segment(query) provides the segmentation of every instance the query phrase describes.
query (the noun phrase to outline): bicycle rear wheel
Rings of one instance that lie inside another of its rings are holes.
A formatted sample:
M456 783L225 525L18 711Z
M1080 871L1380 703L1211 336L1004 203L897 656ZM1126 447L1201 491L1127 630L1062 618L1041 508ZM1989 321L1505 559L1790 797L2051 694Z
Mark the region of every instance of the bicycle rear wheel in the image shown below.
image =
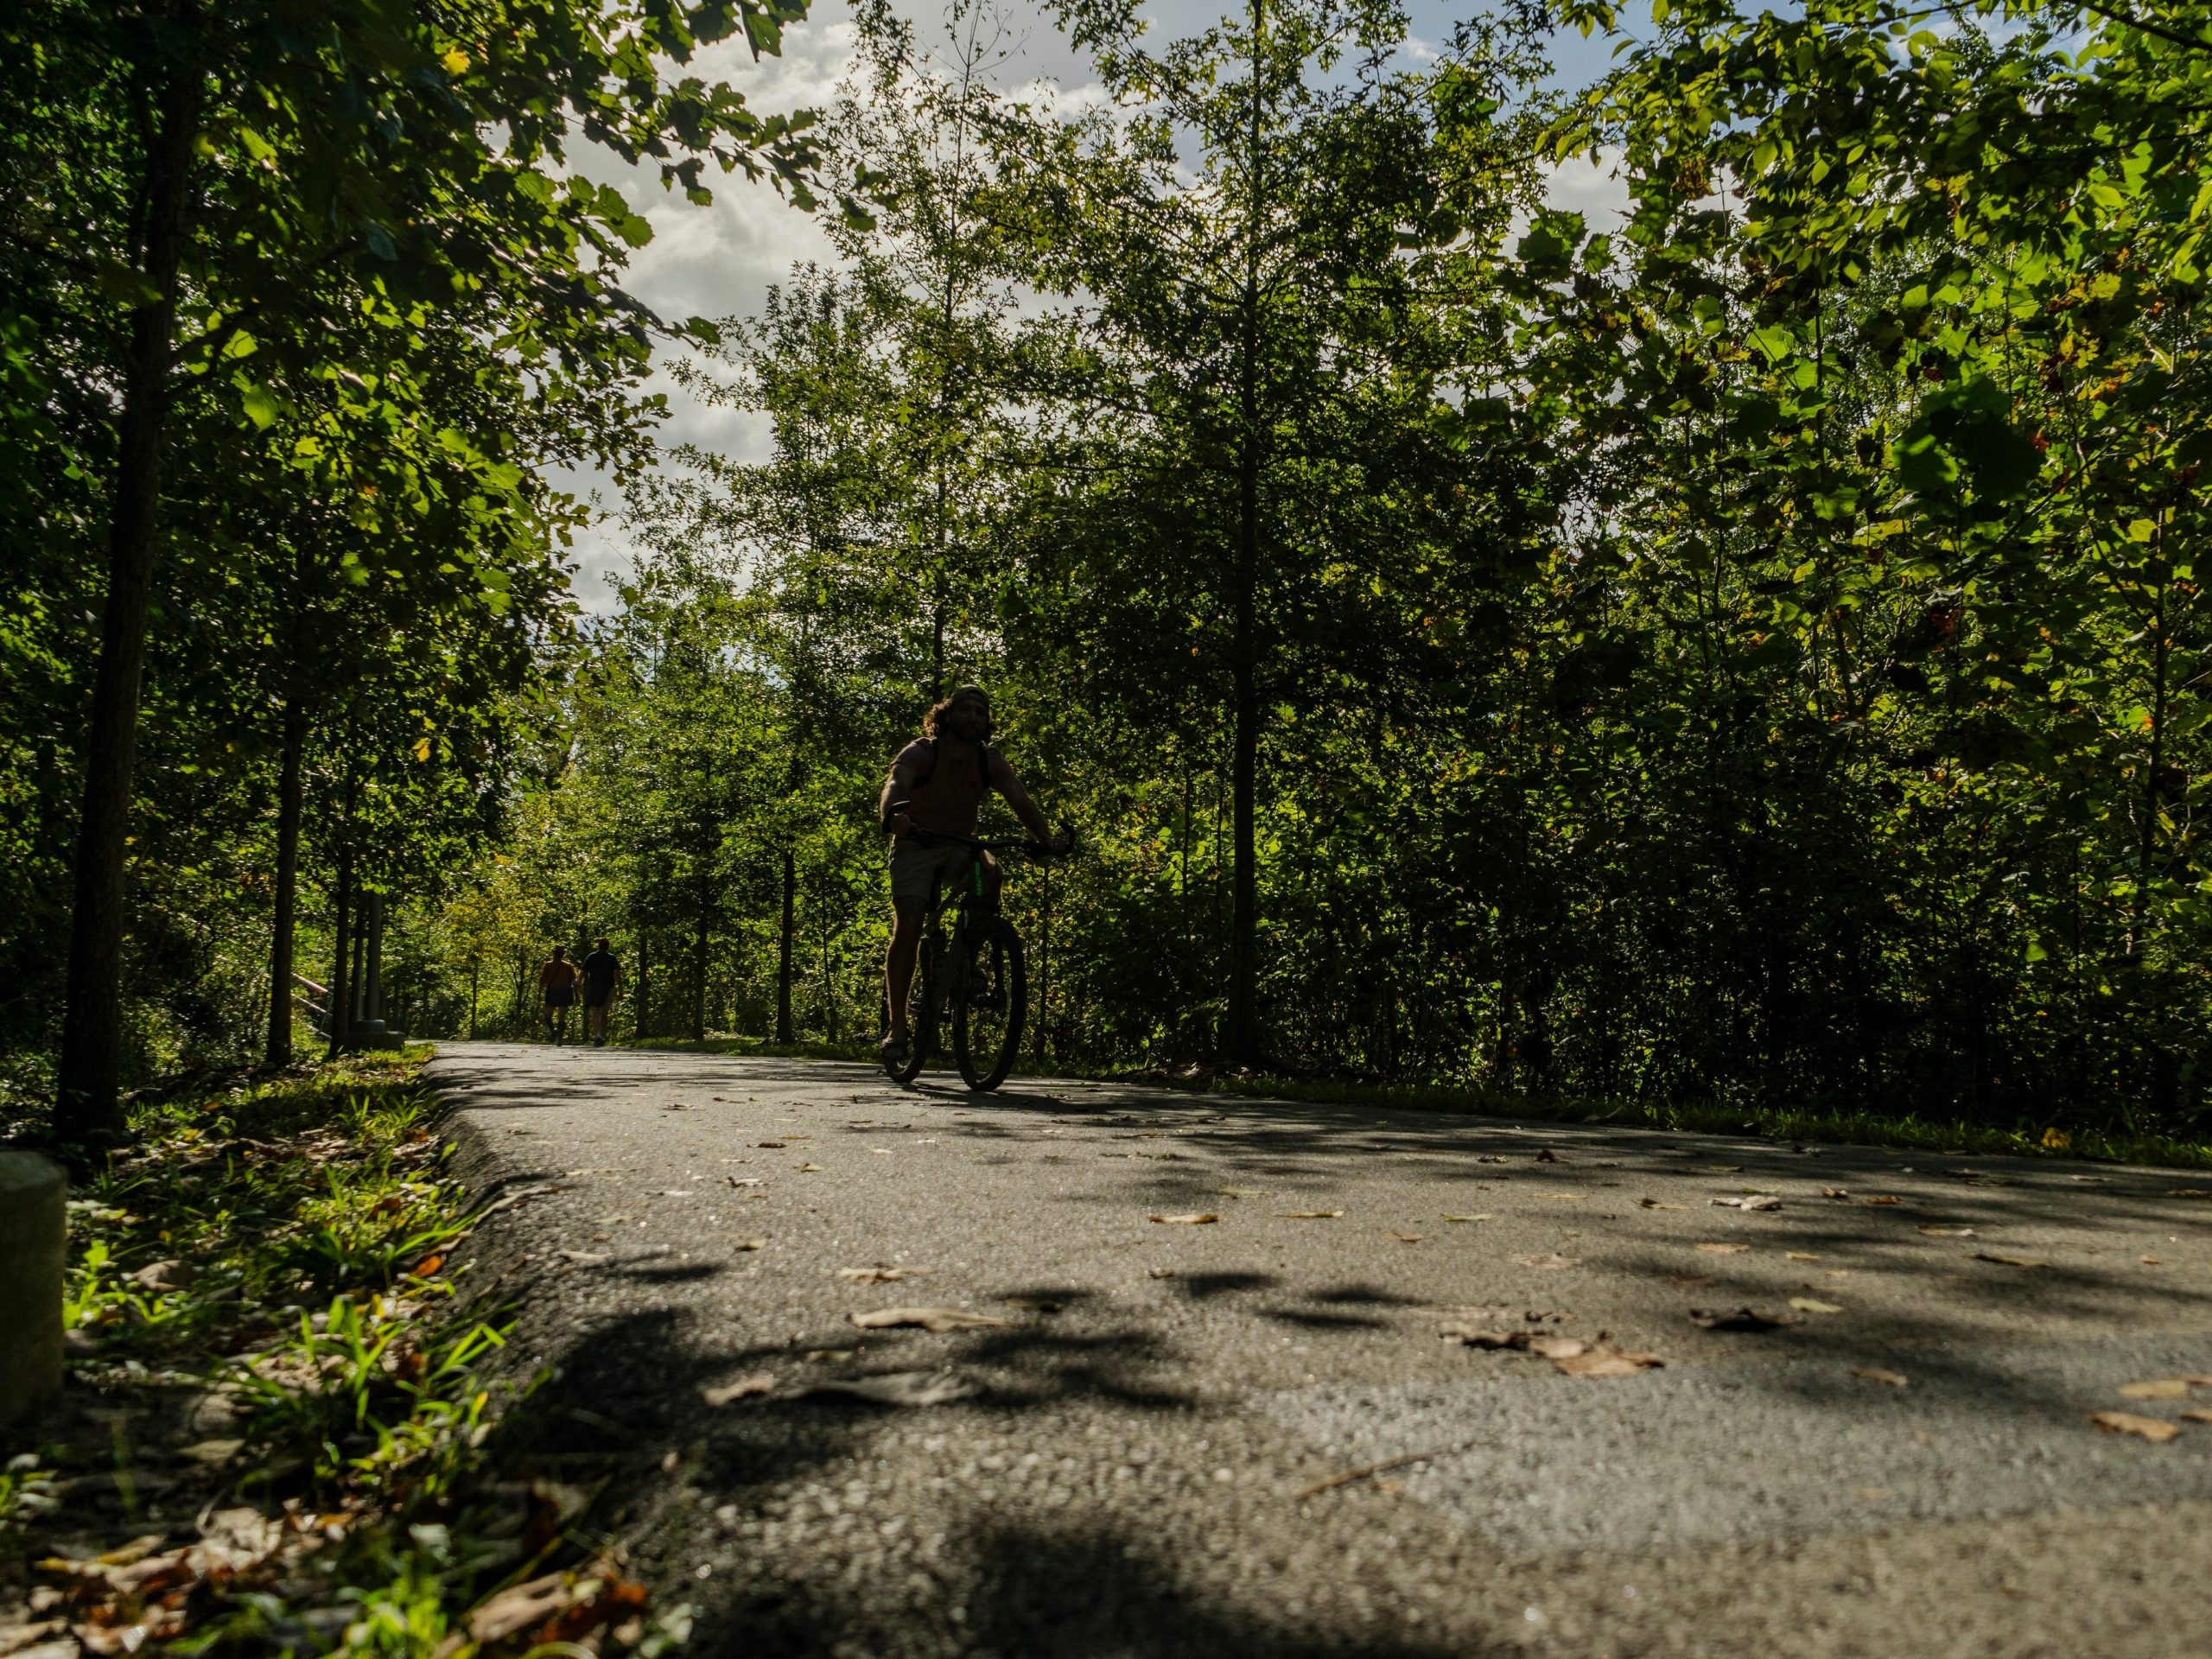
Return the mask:
M960 1072L972 1090L984 1091L997 1088L1014 1064L1026 1023L1027 1003L1026 963L1020 938L1004 916L991 916L970 937L954 967L952 994L952 1047Z
M942 955L934 938L925 935L920 943L909 1000L910 1046L905 1063L896 1066L887 1064L886 1071L899 1084L911 1084L918 1075L937 1043L938 1016L943 1004L942 985L944 976Z

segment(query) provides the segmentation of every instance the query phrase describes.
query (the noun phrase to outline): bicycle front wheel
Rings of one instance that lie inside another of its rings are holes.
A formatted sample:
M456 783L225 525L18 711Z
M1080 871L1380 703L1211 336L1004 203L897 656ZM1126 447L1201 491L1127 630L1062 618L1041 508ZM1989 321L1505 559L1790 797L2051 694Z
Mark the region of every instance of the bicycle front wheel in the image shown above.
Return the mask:
M1011 924L1001 916L992 916L965 942L958 953L952 993L952 1045L957 1066L971 1090L984 1091L996 1088L1013 1065L1026 1023L1027 1006L1026 964L1021 940Z

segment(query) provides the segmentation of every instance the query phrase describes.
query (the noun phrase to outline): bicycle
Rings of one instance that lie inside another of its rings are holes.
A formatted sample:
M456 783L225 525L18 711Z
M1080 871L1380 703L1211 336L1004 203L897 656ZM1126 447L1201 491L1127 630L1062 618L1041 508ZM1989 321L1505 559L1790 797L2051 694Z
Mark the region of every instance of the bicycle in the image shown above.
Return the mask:
M989 1091L1001 1084L1014 1061L1026 1024L1027 991L1025 950L1017 929L986 898L982 853L1040 861L1055 855L1052 849L1033 840L984 840L914 828L907 832L920 845L959 843L974 854L954 891L934 893L918 946L909 1007L910 1046L902 1063L885 1062L886 1072L902 1085L914 1081L937 1044L938 1020L950 1009L952 1052L961 1075L973 1091ZM944 924L948 909L952 912L950 931Z

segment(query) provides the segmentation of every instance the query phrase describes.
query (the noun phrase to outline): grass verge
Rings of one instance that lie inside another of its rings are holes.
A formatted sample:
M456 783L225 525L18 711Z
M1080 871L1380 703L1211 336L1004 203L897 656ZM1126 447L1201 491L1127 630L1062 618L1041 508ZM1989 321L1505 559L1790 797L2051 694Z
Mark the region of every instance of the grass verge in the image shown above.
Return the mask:
M0 1456L0 1654L27 1659L152 1651L227 1655L352 1653L461 1659L527 1652L655 1654L682 1637L683 1610L658 1621L606 1541L588 1530L593 1494L543 1478L503 1450L528 1422L535 1383L496 1381L489 1364L506 1335L502 1320L467 1312L448 1257L474 1221L432 1128L438 1103L418 1077L427 1048L221 1084L200 1083L134 1109L129 1145L74 1185L65 1308L71 1375L60 1408L10 1430Z

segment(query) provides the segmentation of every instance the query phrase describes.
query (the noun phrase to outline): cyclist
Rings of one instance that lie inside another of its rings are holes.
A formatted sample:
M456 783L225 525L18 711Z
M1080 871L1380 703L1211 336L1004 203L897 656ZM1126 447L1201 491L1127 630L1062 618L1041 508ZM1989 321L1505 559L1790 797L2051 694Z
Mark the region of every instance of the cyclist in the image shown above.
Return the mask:
M566 1024L569 1007L575 1003L578 973L575 964L567 959L564 946L555 945L550 959L541 965L540 980L547 1029L547 1041L556 1046L564 1042Z
M904 1064L911 1041L907 1004L919 940L930 904L941 882L966 874L972 849L959 842L918 840L912 831L973 838L985 793L997 790L1035 840L1065 852L1065 837L1056 837L1003 755L988 742L993 731L988 696L981 688L968 683L931 709L924 719L924 735L907 744L894 760L880 798L880 816L890 841L889 877L895 925L885 966L890 1027L880 1045L887 1065ZM995 904L1002 879L996 860L982 854L986 897Z

